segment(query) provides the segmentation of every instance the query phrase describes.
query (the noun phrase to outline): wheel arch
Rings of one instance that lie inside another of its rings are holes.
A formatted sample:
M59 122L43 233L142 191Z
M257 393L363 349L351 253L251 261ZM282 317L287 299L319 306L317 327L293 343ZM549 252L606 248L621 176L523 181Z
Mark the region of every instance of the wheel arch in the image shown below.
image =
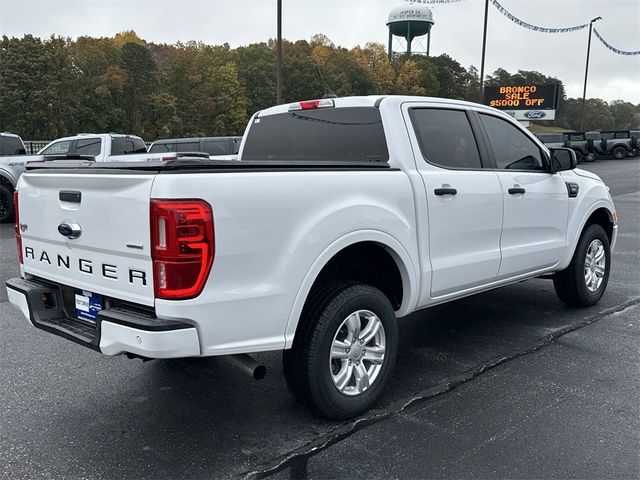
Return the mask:
M600 201L591 206L583 216L574 236L571 247L567 254L561 263L561 269L565 268L571 261L583 232L591 224L598 224L602 226L607 234L612 247L614 242L614 226L617 222L614 218L614 212L611 205L604 201Z
M390 268L394 267L397 271L401 285L401 298L394 307L397 316L401 317L410 313L417 302L419 287L418 277L409 254L399 241L392 236L384 232L375 230L363 230L350 233L335 241L325 249L309 269L297 293L287 324L285 332L285 348L291 348L292 344L300 323L302 311L312 289L323 276L335 261L354 249L379 249L380 254L383 250L388 257L383 262ZM392 261L393 265L386 263L388 259ZM391 304L395 302L390 298ZM389 297L388 292L384 293Z
M7 172L4 170L0 169L0 183L10 185L13 190L15 190L16 186L16 182L12 175Z

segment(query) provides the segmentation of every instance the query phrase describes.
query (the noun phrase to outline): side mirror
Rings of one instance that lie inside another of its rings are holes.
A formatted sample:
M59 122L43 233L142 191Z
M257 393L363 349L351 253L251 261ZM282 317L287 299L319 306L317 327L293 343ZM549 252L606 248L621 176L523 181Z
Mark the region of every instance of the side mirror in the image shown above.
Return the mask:
M569 148L550 148L551 158L551 164L553 172L563 171L575 169L577 165L577 161L575 152Z

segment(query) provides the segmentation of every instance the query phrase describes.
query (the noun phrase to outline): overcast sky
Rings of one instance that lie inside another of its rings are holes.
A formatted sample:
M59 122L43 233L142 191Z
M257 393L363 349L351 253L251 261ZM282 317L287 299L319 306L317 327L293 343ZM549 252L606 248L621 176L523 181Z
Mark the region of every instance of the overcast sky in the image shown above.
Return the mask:
M134 29L144 40L159 43L194 40L212 44L228 43L233 47L266 40L276 36L276 0L0 0L0 30L3 35L18 36L28 33L44 38L52 34L74 37L83 35L111 36L120 31ZM564 82L569 97L581 97L588 30L559 34L537 33L514 24L490 5L486 71L491 72L500 67L509 71L534 70L557 77ZM404 3L400 0L283 0L283 36L289 40L308 39L315 33L324 33L337 45L351 47L371 41L387 43L386 19L390 8ZM515 15L531 24L550 27L570 26L585 23L597 15L604 18L595 25L609 43L622 50L640 50L640 0L500 0L501 4ZM432 6L435 24L432 31L431 50L432 55L448 54L467 67L472 64L479 68L481 52L483 0L467 0L459 3ZM587 96L599 97L609 101L619 98L640 104L640 56L622 56L609 51L593 36Z

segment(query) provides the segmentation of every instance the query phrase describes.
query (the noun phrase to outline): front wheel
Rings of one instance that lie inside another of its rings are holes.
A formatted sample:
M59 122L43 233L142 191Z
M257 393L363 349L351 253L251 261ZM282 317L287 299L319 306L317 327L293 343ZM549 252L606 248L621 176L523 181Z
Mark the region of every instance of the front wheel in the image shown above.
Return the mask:
M579 241L570 264L566 269L554 275L554 288L559 298L569 306L586 307L596 304L605 292L608 282L611 263L611 256L609 240L607 234L600 225L592 224L585 229Z
M283 357L285 379L294 396L305 404L316 414L329 419L344 420L362 414L372 406L390 380L396 359L398 342L398 331L394 311L388 299L380 290L365 284L334 284L315 290L301 318L302 328L298 333L291 350L285 350Z

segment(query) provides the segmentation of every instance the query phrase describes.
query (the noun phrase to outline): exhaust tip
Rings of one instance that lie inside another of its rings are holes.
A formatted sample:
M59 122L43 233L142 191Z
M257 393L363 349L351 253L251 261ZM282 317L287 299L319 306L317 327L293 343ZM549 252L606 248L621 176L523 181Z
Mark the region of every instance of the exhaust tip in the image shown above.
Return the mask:
M253 378L256 380L261 380L265 378L266 376L267 371L265 366L263 365L259 365L255 367L253 374Z

